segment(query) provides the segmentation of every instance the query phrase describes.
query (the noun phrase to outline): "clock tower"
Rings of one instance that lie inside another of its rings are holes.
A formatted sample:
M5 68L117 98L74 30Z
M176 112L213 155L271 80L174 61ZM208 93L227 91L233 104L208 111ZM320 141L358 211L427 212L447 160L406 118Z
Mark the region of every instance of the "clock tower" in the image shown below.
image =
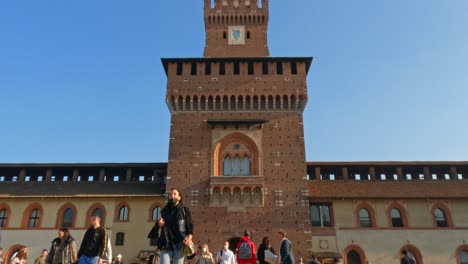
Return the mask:
M268 0L205 0L204 14L204 18L206 34L206 44L204 54L205 57L267 57L269 54L267 43L268 17Z
M309 256L310 222L306 169L303 122L302 114L307 103L307 90L306 77L312 61L312 57L270 57L267 44L268 15L269 5L268 0L205 0L204 18L206 31L206 45L203 58L163 58L162 62L168 79L166 101L171 114L171 122L168 167L167 189L175 187L180 189L185 204L190 208L194 221L194 244L208 243L210 248L219 249L225 240L231 241L231 247L235 246L236 240L246 230L250 230L254 244L259 245L263 237L269 236L273 245L277 245L278 231L283 229L291 241L297 258Z

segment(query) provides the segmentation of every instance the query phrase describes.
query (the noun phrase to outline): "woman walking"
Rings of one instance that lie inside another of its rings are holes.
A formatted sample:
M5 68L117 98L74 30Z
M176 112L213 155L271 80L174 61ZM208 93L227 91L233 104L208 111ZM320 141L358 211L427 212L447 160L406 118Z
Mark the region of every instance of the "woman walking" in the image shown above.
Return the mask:
M47 264L74 264L78 262L77 253L77 248L76 243L73 237L71 236L68 228L61 228L58 232L58 237L52 241L52 245L47 258Z

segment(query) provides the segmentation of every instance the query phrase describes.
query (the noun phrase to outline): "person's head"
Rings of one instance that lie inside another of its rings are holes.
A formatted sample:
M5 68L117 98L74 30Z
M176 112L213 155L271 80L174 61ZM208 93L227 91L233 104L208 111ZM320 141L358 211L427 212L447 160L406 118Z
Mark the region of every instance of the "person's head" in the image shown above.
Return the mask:
M312 259L317 260L317 254L315 253L312 254Z
M93 214L90 218L90 225L94 228L96 228L100 226L100 220L101 220L100 216L94 215Z
M207 244L205 243L203 244L202 244L201 248L201 252L202 254L206 254L210 253L209 250L209 248Z
M405 256L409 254L408 253L407 250L402 250L402 254Z
M68 228L64 227L63 227L59 229L58 233L59 237L61 240L65 240L69 238L70 235L69 230Z
M246 230L244 232L244 237L249 237L250 239L251 235L250 231Z
M228 250L229 248L229 241L225 241L223 247L224 250Z
M122 255L120 254L119 253L116 257L117 262L118 261L122 261Z
M171 188L168 195L168 204L172 205L173 206L177 205L182 199L181 194L178 188Z
M270 241L268 237L264 237L262 240L262 244L263 244L267 246L271 245L270 244Z
M286 237L286 232L284 230L280 230L278 233L280 237L280 239L282 239Z
M41 256L46 257L48 254L48 250L47 249L43 249L41 255Z
M17 257L20 259L27 259L27 256L28 250L26 246L22 246L19 250L17 254Z

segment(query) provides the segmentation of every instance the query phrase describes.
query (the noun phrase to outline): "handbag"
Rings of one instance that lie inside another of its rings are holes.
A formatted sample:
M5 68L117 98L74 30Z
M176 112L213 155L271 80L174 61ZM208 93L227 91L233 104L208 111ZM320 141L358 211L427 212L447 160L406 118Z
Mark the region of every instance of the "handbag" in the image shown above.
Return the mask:
M183 253L184 257L187 257L189 259L193 258L196 252L195 250L195 246L193 242L191 240L188 246L184 243Z
M270 251L271 250L266 249L264 252L265 256L265 261L271 264L276 264L277 262L277 256Z

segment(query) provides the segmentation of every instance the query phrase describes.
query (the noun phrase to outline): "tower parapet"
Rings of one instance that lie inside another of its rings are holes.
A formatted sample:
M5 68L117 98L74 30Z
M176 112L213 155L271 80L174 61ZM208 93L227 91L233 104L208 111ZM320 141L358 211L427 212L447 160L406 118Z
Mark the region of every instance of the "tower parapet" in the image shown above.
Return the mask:
M251 0L205 0L204 13L204 18L206 33L206 41L204 55L206 57L264 57L269 56L269 52L267 42L268 18L268 0L255 1Z

